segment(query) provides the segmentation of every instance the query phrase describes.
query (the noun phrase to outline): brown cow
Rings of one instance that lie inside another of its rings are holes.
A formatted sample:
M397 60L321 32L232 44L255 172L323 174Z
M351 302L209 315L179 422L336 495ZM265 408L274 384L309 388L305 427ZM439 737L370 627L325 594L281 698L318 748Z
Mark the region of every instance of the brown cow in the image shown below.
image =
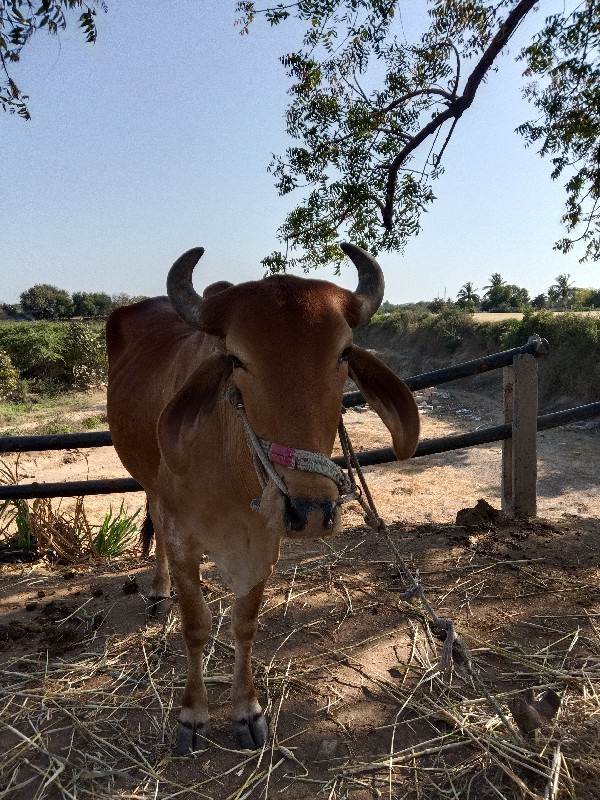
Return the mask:
M301 538L337 534L341 528L339 486L316 465L315 472L296 469L286 457L302 449L329 464L339 419L344 385L349 374L390 430L397 458L408 458L416 448L419 426L417 407L408 388L374 356L352 344L352 328L370 318L383 299L384 278L374 257L354 245L344 244L343 249L357 267L360 282L354 293L328 282L282 274L237 285L221 282L208 287L201 298L192 288L191 274L204 250L192 249L174 263L167 281L168 295L115 310L107 324L109 368L108 417L114 445L125 467L144 486L156 538L156 564L150 599L156 606L170 596L169 567L177 589L188 662L187 677L177 729L175 752L181 755L207 747L208 718L207 697L203 679L203 648L210 635L211 615L201 593L199 563L207 552L236 598L231 612L236 655L232 689L234 730L241 747L258 748L267 741L268 729L252 680L251 653L264 586L278 558L280 537ZM233 386L235 403L242 402L253 433L280 453L268 451L276 472L261 485L238 410L227 396ZM151 527L145 538L146 553L152 537Z

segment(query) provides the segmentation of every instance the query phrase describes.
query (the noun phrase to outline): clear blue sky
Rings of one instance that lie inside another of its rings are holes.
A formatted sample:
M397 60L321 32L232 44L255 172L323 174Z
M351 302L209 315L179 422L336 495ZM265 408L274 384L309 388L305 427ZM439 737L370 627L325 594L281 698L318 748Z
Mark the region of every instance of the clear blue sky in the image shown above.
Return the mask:
M17 302L20 293L36 283L50 283L70 291L163 295L167 269L184 250L200 244L207 250L195 277L197 288L217 279L240 281L262 276L261 258L278 246L274 235L293 199L278 197L267 169L272 153L282 152L287 144L283 123L288 82L277 56L294 48L299 30L287 24L273 30L259 21L245 37L234 26L234 0L130 3L108 0L108 14L98 15L99 42L88 46L74 23L58 38L37 34L23 52L22 62L13 69L13 77L30 98L31 121L0 115L0 251L2 259L1 302ZM546 290L560 272L570 273L576 286L600 286L599 265L578 263L578 254L563 256L551 248L562 234L563 187L550 181L550 164L526 148L513 129L532 114L521 95L520 69L512 57L542 18L538 13L519 33L509 56L504 58L458 126L445 157L446 174L434 185L438 199L423 218L421 233L399 254L381 256L390 302L408 302L456 292L468 280L481 289L493 272L529 289L532 296ZM414 11L422 2L410 0L403 11L404 29L410 34ZM352 288L356 282L353 267L347 266L338 281ZM322 270L318 277L331 278L334 270Z

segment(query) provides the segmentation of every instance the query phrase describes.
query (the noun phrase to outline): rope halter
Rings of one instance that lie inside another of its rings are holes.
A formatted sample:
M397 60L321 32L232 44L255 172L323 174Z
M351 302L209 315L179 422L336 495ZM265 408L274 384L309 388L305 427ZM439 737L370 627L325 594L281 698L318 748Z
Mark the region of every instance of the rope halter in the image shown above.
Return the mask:
M226 392L226 397L236 409L242 422L258 479L263 490L270 478L282 493L289 496L288 487L272 465L277 464L285 467L323 475L335 483L340 493L339 504L356 499L351 482L345 472L330 459L322 454L290 447L259 438L255 433L248 419L241 394L236 386L230 385ZM253 509L257 510L260 504L260 499L254 499L251 504Z
M449 673L454 661L463 665L471 678L498 712L508 729L512 729L509 721L476 674L468 648L462 638L457 636L452 619L440 617L426 597L418 575L414 576L403 559L384 520L380 517L356 455L341 417L338 428L338 432L347 468L347 473L331 460L321 454L280 445L256 436L246 414L241 394L238 388L231 384L224 395L235 407L242 422L255 469L263 490L270 478L283 494L290 496L286 485L274 468L273 464L320 474L330 478L338 487L340 494L337 505L357 499L365 515L365 522L377 533L383 536L394 556L399 572L406 582L407 588L400 596L401 600L419 599L429 617L428 629L443 642L440 663L442 672ZM251 507L256 511L260 505L260 497L251 502Z

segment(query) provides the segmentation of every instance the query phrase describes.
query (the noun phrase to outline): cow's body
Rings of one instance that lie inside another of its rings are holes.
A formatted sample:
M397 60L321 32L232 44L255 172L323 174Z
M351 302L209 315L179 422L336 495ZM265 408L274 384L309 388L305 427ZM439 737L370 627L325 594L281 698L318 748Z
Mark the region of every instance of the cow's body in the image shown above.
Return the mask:
M263 745L268 729L253 687L250 658L264 584L278 558L280 538L331 535L340 531L339 491L325 475L274 466L287 488L287 497L270 480L262 490L236 409L223 395L230 384L240 391L248 418L258 437L330 457L339 418L344 384L349 372L390 428L398 457L408 457L417 445L418 413L407 387L372 356L351 345L352 329L365 316L360 293L354 294L326 282L281 275L237 286L222 284L209 287L202 301L191 289L191 272L202 251L190 251L172 267L184 271L183 291L169 291L177 306L184 295L183 322L166 298L154 298L114 312L107 326L109 364L108 415L113 441L125 467L145 488L156 535L156 566L151 595L155 603L170 595L169 565L176 585L188 655L188 674L179 721L176 750L180 754L206 746L208 714L202 675L202 649L210 634L210 614L201 594L198 564L207 551L236 597L232 612L236 657L232 694L236 737L245 748ZM258 511L250 505L260 497Z

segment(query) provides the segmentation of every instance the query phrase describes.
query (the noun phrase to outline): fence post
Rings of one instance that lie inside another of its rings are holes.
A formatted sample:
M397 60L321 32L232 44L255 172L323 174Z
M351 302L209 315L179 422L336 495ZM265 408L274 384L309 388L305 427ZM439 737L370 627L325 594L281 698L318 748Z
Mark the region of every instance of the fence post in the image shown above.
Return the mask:
M532 354L516 355L511 366L505 367L503 371L505 422L512 424L512 437L504 441L502 449L502 507L510 516L518 518L535 516L537 511L537 424L538 402L538 367L537 360Z

